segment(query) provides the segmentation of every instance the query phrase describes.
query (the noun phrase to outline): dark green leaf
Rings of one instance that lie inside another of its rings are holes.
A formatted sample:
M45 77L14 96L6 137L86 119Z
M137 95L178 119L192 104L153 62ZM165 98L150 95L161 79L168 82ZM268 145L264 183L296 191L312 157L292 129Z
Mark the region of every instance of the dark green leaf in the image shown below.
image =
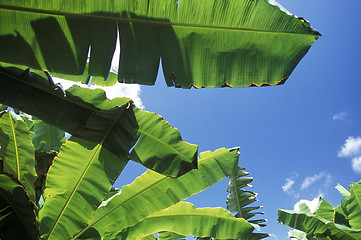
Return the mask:
M6 240L35 240L39 239L38 228L36 225L36 219L34 209L34 205L30 201L25 191L25 188L15 179L8 175L4 174L0 174L0 209L8 208L0 214L8 216L1 220L0 229L0 235L1 239Z

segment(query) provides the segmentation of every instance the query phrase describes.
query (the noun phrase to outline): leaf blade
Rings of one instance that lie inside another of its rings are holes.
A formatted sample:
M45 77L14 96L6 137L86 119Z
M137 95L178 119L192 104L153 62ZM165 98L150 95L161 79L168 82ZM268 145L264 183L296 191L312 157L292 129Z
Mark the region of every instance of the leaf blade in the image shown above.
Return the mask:
M237 219L229 212L222 208L203 208L197 209L191 204L187 202L180 202L168 208L155 213L149 216L133 227L129 228L126 236L130 239L140 236L144 236L161 231L168 231L176 233L183 236L193 235L199 237L212 237L218 239L247 239L254 229L253 226L243 219Z
M220 149L214 152L205 152L201 154L199 161L199 168L191 171L177 178L170 178L149 170L138 178L130 185L124 187L117 195L105 202L96 211L88 225L78 236L90 229L96 229L103 238L111 238L124 229L135 224L153 212L158 211L167 207L198 192L199 192L232 173L238 161L239 149ZM126 214L127 209L133 209L132 215ZM152 201L154 196L156 196L156 200Z
M307 52L312 44L320 35L317 31L313 30L307 22L288 15L266 1L235 1L220 2L213 0L167 2L156 0L146 2L139 0L100 5L95 1L79 2L64 5L58 0L51 5L36 3L25 3L20 6L10 1L4 2L0 6L4 19L9 18L14 25L11 29L17 29L18 37L4 29L0 34L3 38L4 53L0 61L23 65L66 74L84 74L86 80L90 75L99 76L106 79L109 73L111 59L115 50L115 40L118 27L122 48L118 79L130 83L154 84L161 56L167 85L186 88L195 87L217 87L226 86L239 87L283 84L300 60ZM69 63L75 62L68 66L57 59L46 57L55 51L47 46L46 37L52 39L52 43L64 50L58 54ZM15 43L23 48L21 52L29 52L29 59L14 59L8 49ZM89 68L85 68L88 47L92 45ZM25 27L24 18L32 22L32 28ZM104 36L103 41L92 41L88 39L99 39L99 35ZM31 49L29 42L36 44L39 48ZM104 65L95 64L103 59ZM47 29L52 29L52 37ZM101 49L104 51L97 51L93 49Z
M35 165L34 148L31 142L27 125L22 119L11 112L7 111L0 114L0 141L2 156L4 167L4 172L12 175L20 182L24 185L31 201L35 202L35 196L34 183L36 179Z

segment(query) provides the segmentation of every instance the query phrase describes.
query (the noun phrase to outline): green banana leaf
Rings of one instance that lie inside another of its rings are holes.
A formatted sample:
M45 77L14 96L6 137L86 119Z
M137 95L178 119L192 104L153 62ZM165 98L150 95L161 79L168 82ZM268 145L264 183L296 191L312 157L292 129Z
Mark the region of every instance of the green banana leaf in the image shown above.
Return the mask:
M125 235L128 239L135 239L138 237L146 236L159 231L170 231L184 236L191 235L202 237L211 237L219 239L247 239L254 229L253 226L244 219L235 218L230 212L222 208L206 208L196 209L191 203L181 202L168 208L155 213L147 217L142 221L127 231Z
M232 173L238 161L239 153L239 148L229 150L223 148L212 152L208 151L200 154L199 163L199 168L191 171L177 178L166 177L153 171L149 170L135 180L132 184L123 187L121 191L106 201L98 208L86 227L77 235L74 238L86 239L86 235L95 237L89 233L95 232L104 239L114 239L117 234L141 221L150 214L168 207L201 191L209 187ZM127 213L132 210L132 214Z
M34 126L34 137L33 135L32 141L35 147L35 150L46 152L52 151L59 151L60 147L65 141L65 131L61 130L58 128L46 123L43 121L39 119L33 118Z
M330 238L331 239L354 240L361 239L361 229L357 228L350 227L349 225L344 225L343 222L339 222L337 216L339 213L332 205L325 200L319 197L318 207L315 212L311 212L309 208L304 206L298 211L283 210L281 209L278 210L278 221L290 227L297 229L306 233L307 238L326 239ZM351 218L348 219L350 222ZM352 216L353 218L356 216Z
M168 176L179 176L189 171L197 166L197 158L198 146L183 141L180 134L177 129L173 128L168 122L164 121L162 117L151 112L143 111L134 107L134 111L139 127L138 132L139 138L135 146L130 153L130 159L136 161L149 168Z
M248 186L254 179L250 177L246 177L250 174L245 171L244 172L245 168L238 166L230 177L227 192L229 192L226 203L228 210L234 214L236 218L242 218L255 225L259 228L259 226L265 226L264 224L260 224L266 221L265 219L259 219L255 220L251 219L253 217L257 215L263 215L263 212L254 212L263 206L248 206L256 201L257 193L242 189ZM264 238L269 237L269 234L261 233L256 233L251 234L248 239L260 239Z
M178 234L173 232L167 231L159 231L158 234L158 239L161 240L172 240L181 239L185 239L185 236L181 235Z
M346 197L345 198L341 203L343 208L346 209L347 217L348 218L350 227L361 230L361 180L360 182L351 184L349 188L350 195Z
M32 202L36 202L34 184L36 180L34 148L30 140L28 128L26 124L22 119L22 118L9 111L0 112L0 142L3 165L3 171L11 175L22 184L23 184L29 197Z
M55 126L75 136L96 142L101 142L105 134L109 132L104 142L104 146L111 152L123 158L127 157L129 150L134 144L138 138L136 130L138 126L137 121L140 122L139 130L140 140L133 156L135 160L162 173L173 176L178 176L196 167L197 153L197 146L181 141L179 133L157 115L134 108L130 99L124 98L118 98L111 100L106 99L105 92L100 89L93 90L74 86L62 93L54 90L54 85L49 86L49 79L42 73L34 73L16 68L0 68L0 101L8 104L30 114L38 117L47 123ZM160 153L165 160L153 157ZM158 147L149 148L148 143ZM91 123L87 129L82 126ZM133 108L137 112L137 116L134 115ZM156 124L148 124L148 121ZM182 161L180 163L170 161ZM169 154L173 156L164 155Z
M11 0L1 0L0 5L0 62L26 66L60 74L65 78L66 74L84 75L83 80L95 75L94 83L102 83L109 75L111 63L119 35L121 52L119 58L119 67L118 80L124 82L154 85L161 58L167 85L185 88L196 87L217 87L226 86L237 87L274 85L284 83L298 63L307 52L312 44L320 35L317 31L313 30L308 22L289 15L264 0L231 0L227 1L205 0L164 1L160 0L125 0L121 1L105 0L54 1L50 4L44 0L31 1Z
M59 154L54 160L52 165L47 175L46 188L44 192L45 200L44 205L39 213L39 218L41 222L40 231L43 239L69 239L82 229L95 210L110 190L115 180L126 165L127 161L119 158L112 154L102 147L101 143L97 144L78 138L72 138L63 145Z
M36 225L36 218L34 209L34 205L30 202L29 198L26 193L24 186L19 183L16 179L11 176L4 173L0 173L0 209L8 208L1 213L8 216L2 219L1 218L0 231L0 238L3 240L15 240L19 239L26 240L35 240L39 239L38 229Z

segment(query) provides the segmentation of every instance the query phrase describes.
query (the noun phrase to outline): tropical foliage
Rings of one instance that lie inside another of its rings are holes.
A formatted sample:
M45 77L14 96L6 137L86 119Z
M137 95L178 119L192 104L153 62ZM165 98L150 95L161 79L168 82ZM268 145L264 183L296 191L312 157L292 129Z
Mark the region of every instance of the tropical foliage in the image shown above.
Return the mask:
M140 110L127 98L106 99L104 91L73 87L66 91L52 81L52 76L101 85L114 85L116 81L153 85L161 60L167 85L184 88L197 87L239 87L283 84L320 34L311 28L308 22L287 14L264 0L236 0L224 1L208 0L190 1L128 0L120 1L110 0L50 1L38 0L32 1L0 0L0 102L37 117L32 120L25 116L19 116L10 111L2 111L0 117L0 239L115 239L154 238L155 231L161 239L178 238L189 234L202 238L235 239L261 239L268 235L252 233L254 229L259 229L264 220L251 220L259 207L247 206L254 201L256 194L243 188L252 180L238 166L239 149L220 149L199 154L197 146L183 141L178 131L156 114ZM193 205L181 201L232 174L227 205L229 211L219 208L196 209ZM113 184L130 159L151 169L120 190L113 188ZM111 69L111 63L114 57L120 59L118 69ZM116 45L120 45L120 55L114 54ZM72 136L66 141L64 131Z
M310 202L301 202L297 203L297 211L279 210L279 215L278 220L282 223L297 230L290 231L289 235L294 239L304 240L309 239L315 239L326 240L331 239L354 240L361 239L361 181L350 185L348 190L339 185L336 187L344 197L340 204L336 208L321 197Z
M113 183L125 166L128 160L118 157L99 144L74 136L64 142L64 132L37 119L33 122L26 117L21 117L10 111L2 111L0 119L1 172L0 201L1 217L0 235L3 239L134 239L165 230L185 235L207 236L219 238L242 239L252 235L256 225L243 218L236 218L224 209L196 209L189 203L177 203L205 189L234 172L238 163L239 149L220 149L214 152L201 152L198 162L198 168L190 171L177 178L166 176L149 170L135 180L132 184L125 186L121 190L112 188ZM174 230L172 221L177 221L177 226L183 226ZM90 95L97 95L97 91L89 91ZM203 228L198 227L201 221ZM178 139L177 133L173 138Z
M287 14L264 0L233 0L227 1L205 0L182 0L160 1L130 0L120 1L110 0L102 1L92 0L70 1L65 2L57 0L50 3L43 0L32 1L10 0L1 0L0 5L0 61L3 67L8 64L24 66L47 71L60 77L76 81L89 82L91 75L93 84L112 85L118 80L124 82L146 84L154 84L161 58L167 85L186 88L193 87L214 87L229 86L236 87L274 85L284 83L300 60L307 52L311 45L320 35L317 31L313 30L306 21ZM119 66L118 77L110 68L116 44L120 44ZM121 41L117 42L117 35Z

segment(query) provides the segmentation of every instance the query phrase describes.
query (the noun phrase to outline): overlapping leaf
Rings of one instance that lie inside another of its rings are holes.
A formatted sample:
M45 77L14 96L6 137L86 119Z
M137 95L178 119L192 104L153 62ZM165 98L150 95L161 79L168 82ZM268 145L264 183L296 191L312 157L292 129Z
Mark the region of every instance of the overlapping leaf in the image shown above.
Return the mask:
M125 235L129 239L135 239L138 237L146 236L159 231L170 231L185 236L192 235L202 237L212 237L218 239L247 239L254 229L253 226L244 219L235 218L231 213L222 208L206 208L196 209L191 203L181 202L177 204L153 214L144 219L144 220L128 230Z
M100 89L86 89L75 86L60 94L49 86L49 80L44 76L14 68L0 69L0 102L4 102L23 111L38 117L44 121L68 132L75 136L98 143L102 140L104 133L109 133L103 144L109 151L123 158L127 157L129 149L133 146L137 139L136 127L138 127L137 120L140 124L139 129L140 140L135 149L135 160L162 173L174 176L178 176L196 167L197 151L197 146L182 141L178 131L170 126L167 122L155 114L135 109L137 113L136 119L130 99L124 98L118 98L111 100L106 99L104 91ZM118 112L123 115L115 121L113 112ZM161 153L162 159L156 156ZM149 148L150 143L153 147Z
M138 131L139 139L130 154L130 158L135 161L139 162L143 165L151 169L169 176L179 176L189 171L197 166L197 154L198 146L182 141L181 136L176 128L174 128L160 116L150 112L140 110L136 108L134 110L139 127Z
M34 205L30 201L27 195L24 187L14 178L9 175L0 172L0 209L5 211L0 214L7 216L1 220L0 229L0 235L1 239L5 240L22 239L37 240L39 238L38 229L36 223L36 219L34 209L33 210Z
M0 95L1 101L41 119L47 123L51 124L75 136L95 142L100 142L103 138L105 134L111 126L113 130L109 133L107 138L104 143L108 150L122 157L126 157L130 148L136 140L136 130L137 126L130 100L125 98L118 98L111 101L106 99L104 91L99 89L95 90L85 89L78 87L73 87L61 95L49 86L49 82L46 77L33 73L14 68L0 69ZM111 112L116 111L122 112L122 117L115 122L109 116L116 116ZM87 129L83 127L87 125Z
M82 78L87 80L89 76L100 76L104 79L108 77L118 34L120 38L121 52L118 78L122 81L145 84L154 84L161 57L167 85L188 88L192 86L199 87L216 87L227 86L238 87L282 84L289 76L297 64L320 34L312 29L306 21L287 14L264 0L232 0L228 1L202 0L163 1L159 0L127 0L121 1L107 0L100 3L96 0L65 1L55 0L50 4L43 0L34 1L2 0L0 4L0 62L18 64L61 74L73 74L86 75ZM104 83L103 79L95 78L93 82ZM90 48L90 58L87 64L87 57Z
M288 226L302 231L306 233L307 238L334 239L356 240L361 238L361 231L359 217L360 206L359 201L361 194L360 188L361 182L351 184L349 195L343 187L341 192L347 197L341 201L341 205L335 208L325 200L321 198L318 199L318 206L314 212L311 212L309 208L306 206L297 211L282 210L278 209L278 221Z
M191 171L177 178L170 178L149 170L135 180L132 184L123 187L121 191L103 203L96 211L88 225L78 236L82 235L82 239L86 239L86 235L96 231L103 239L112 239L123 230L136 224L150 214L168 207L186 198L207 188L232 173L238 161L239 149L220 149L214 152L205 152L201 153L199 161L199 168ZM132 214L127 214L130 209Z
M121 159L110 153L102 147L101 143L97 144L81 139L74 138L65 143L62 147L59 155L55 158L52 166L47 174L46 187L44 192L45 200L44 205L39 214L41 222L41 229L42 239L69 239L83 228L92 214L105 197L110 190L115 180L128 161Z
M23 184L31 201L35 203L35 196L34 183L36 179L34 148L30 140L28 128L25 122L21 118L9 111L0 113L0 134L1 158L3 162L3 171L12 175L16 179Z
M46 152L48 152L52 150L57 151L59 150L61 145L65 142L65 132L51 125L46 123L39 119L35 119L33 120L34 124L34 135L32 139L33 143L35 147L35 150Z

